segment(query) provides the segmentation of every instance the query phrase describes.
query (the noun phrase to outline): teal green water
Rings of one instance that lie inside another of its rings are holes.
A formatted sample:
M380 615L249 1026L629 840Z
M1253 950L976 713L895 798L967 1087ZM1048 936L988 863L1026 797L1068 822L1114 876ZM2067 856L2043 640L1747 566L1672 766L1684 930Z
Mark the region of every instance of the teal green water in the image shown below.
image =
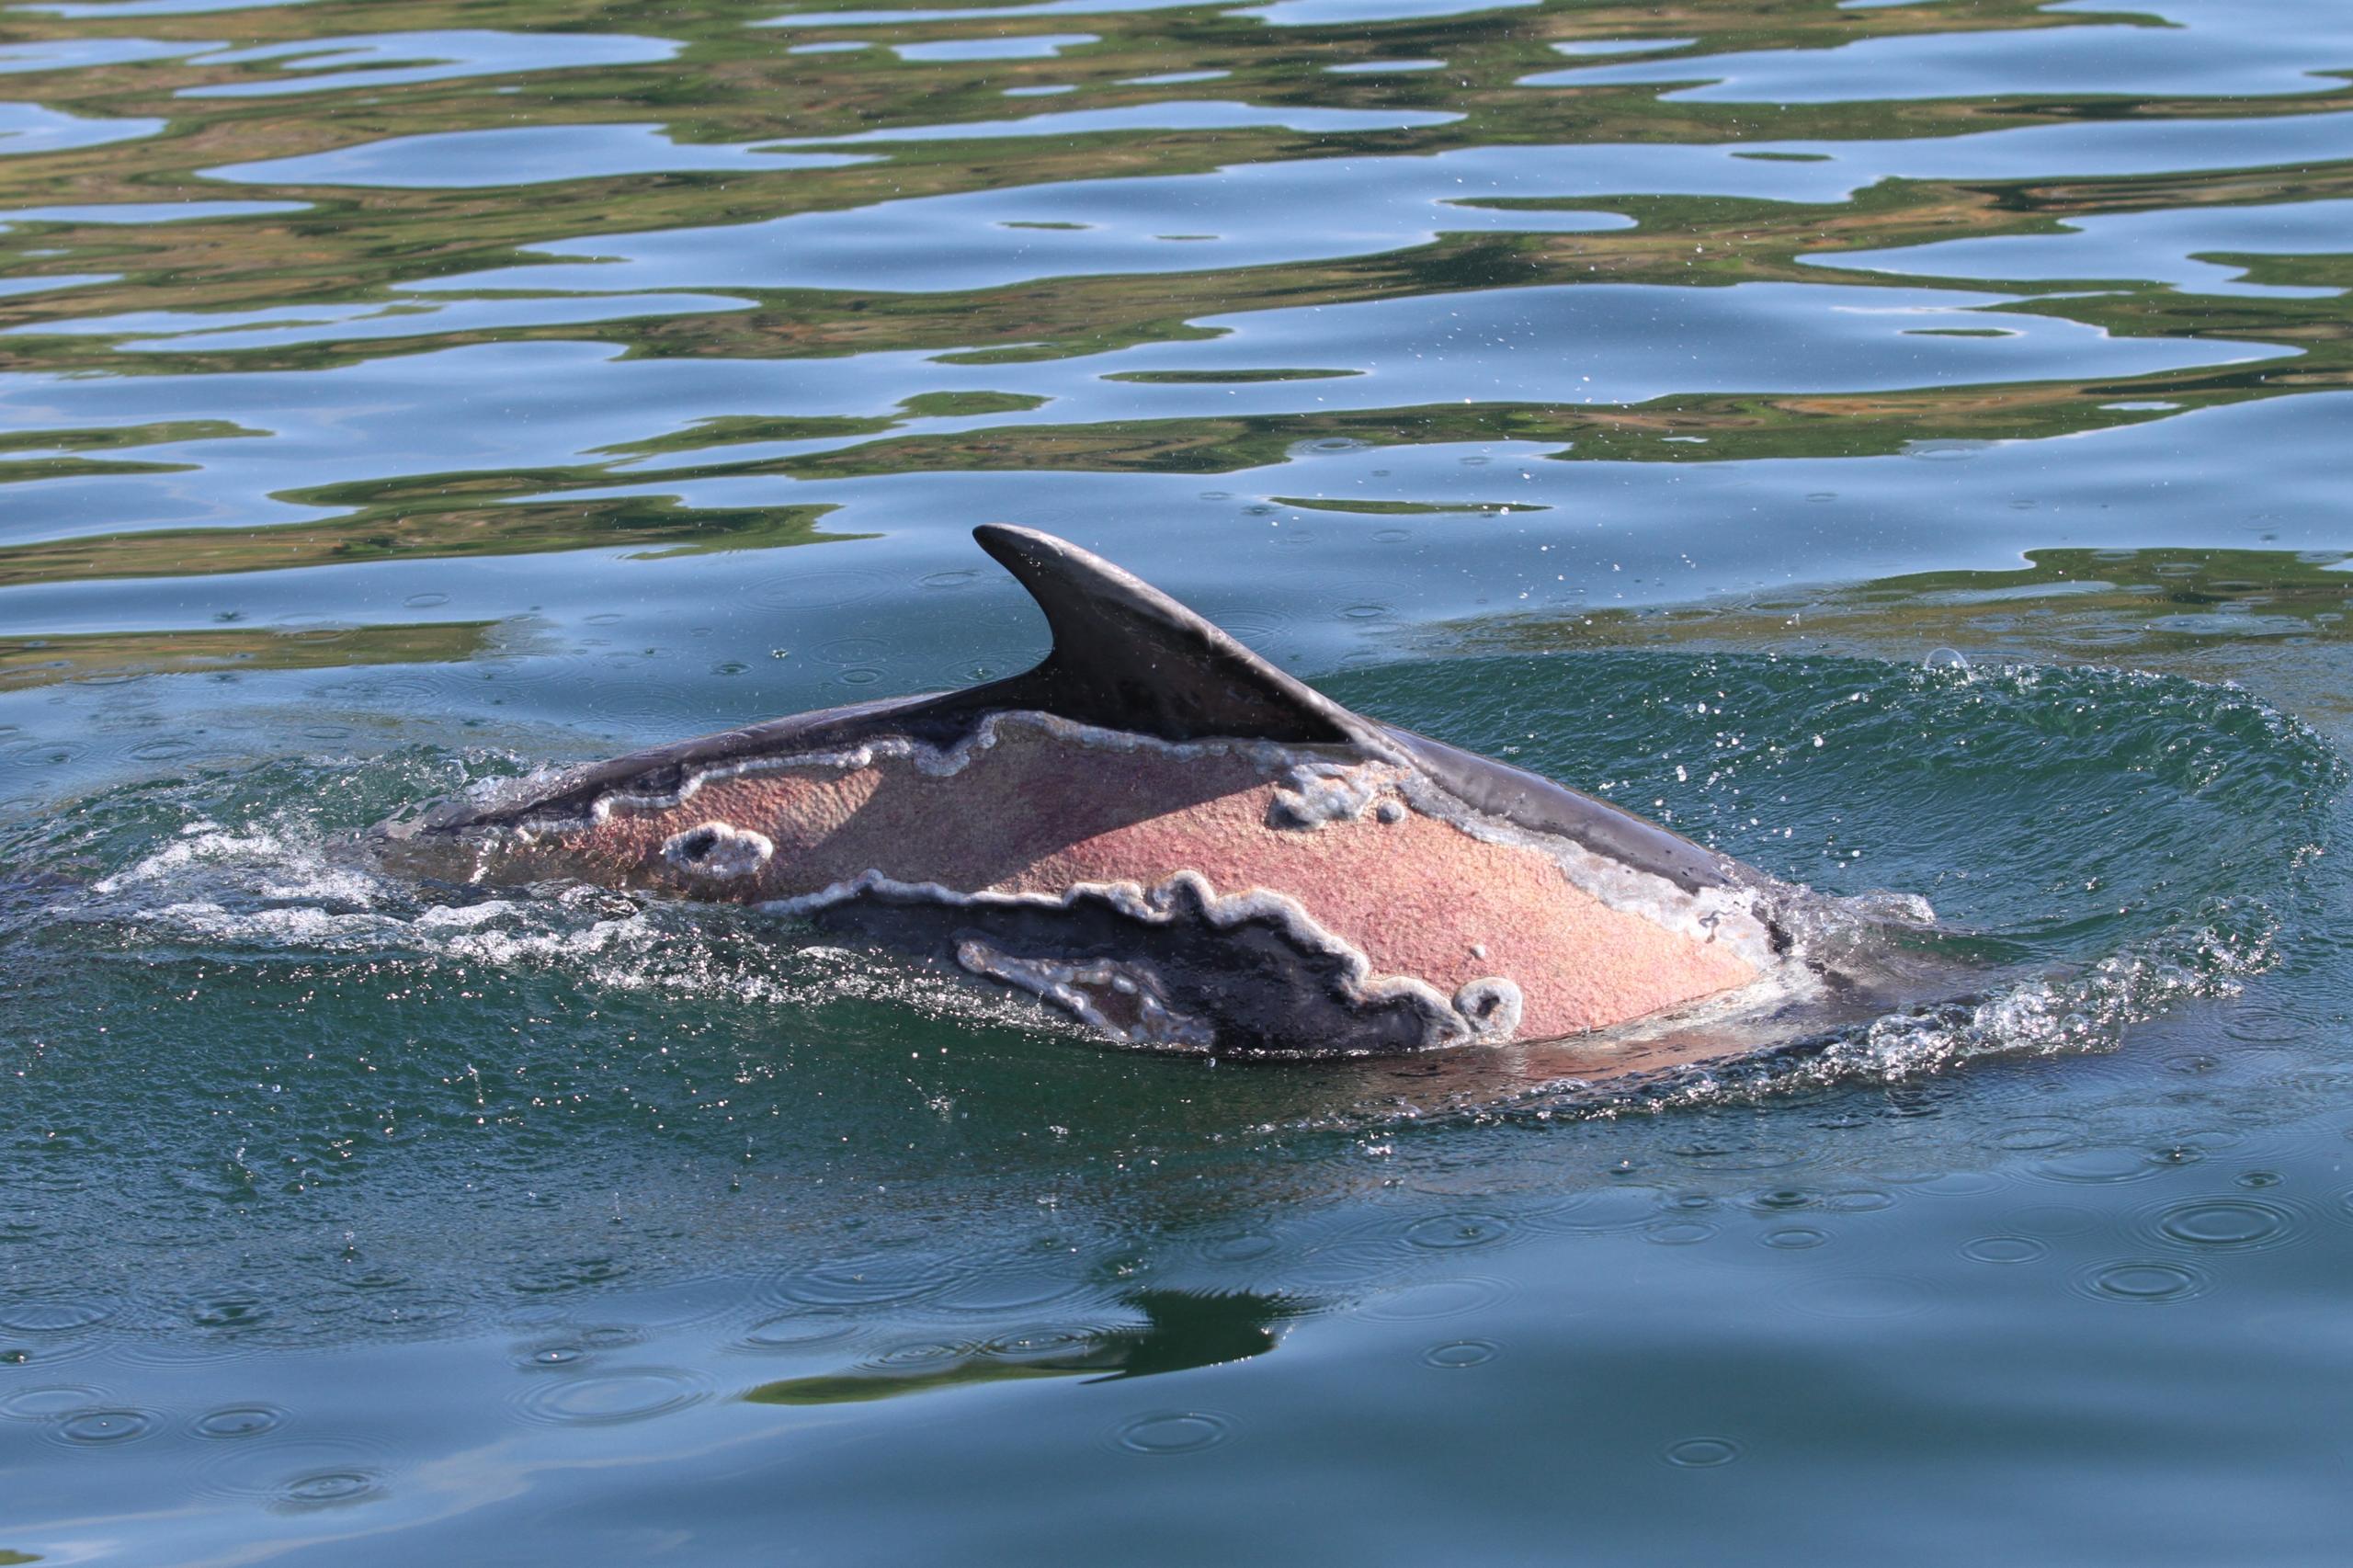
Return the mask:
M1236 8L1109 0L910 9L55 0L0 20L0 1562L1022 1562L2328 1563L2343 1557L2353 1369L2353 892L2343 871L2352 687L2353 7L2336 1L1678 5L1294 0ZM990 518L1053 529L1135 568L1353 706L1554 775L1827 892L1925 895L1977 977L1965 994L1848 1025L1824 1046L1597 1087L1540 1051L1255 1067L1108 1051L1032 1010L752 915L579 888L456 902L381 874L348 841L387 812L477 781L834 702L987 680L1037 656L1045 630L965 531Z

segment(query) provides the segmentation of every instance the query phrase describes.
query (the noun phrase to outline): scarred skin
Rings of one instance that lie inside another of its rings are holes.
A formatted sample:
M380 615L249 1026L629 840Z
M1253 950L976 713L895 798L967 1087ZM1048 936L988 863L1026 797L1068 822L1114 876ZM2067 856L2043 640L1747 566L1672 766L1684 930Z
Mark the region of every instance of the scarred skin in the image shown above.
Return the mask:
M1276 1054L1403 1051L1581 1036L1743 989L1785 968L1784 887L1697 844L1538 776L1355 714L1267 663L1175 600L1074 545L1027 530L986 524L975 538L1029 590L1053 631L1053 651L1036 668L980 687L808 713L642 752L477 799L448 801L379 829L385 855L423 874L474 883L568 879L761 905L1031 993L1117 1040L1161 1048Z
M1189 870L1220 892L1269 889L1295 900L1322 928L1365 956L1377 974L1418 978L1444 995L1485 976L1511 979L1525 998L1519 1033L1540 1040L1597 1029L1745 984L1758 971L1727 945L1697 939L1604 903L1571 881L1552 859L1535 848L1484 841L1384 791L1391 807L1308 826L1285 824L1280 771L1242 747L1202 755L1092 745L1008 717L996 726L996 740L951 775L928 775L905 757L879 757L865 766L768 769L710 780L675 806L614 806L602 819L551 827L494 853L500 877L557 875L737 902L800 899L876 870L895 882L936 884L951 892L1058 894L1078 883L1159 884ZM774 846L764 865L729 876L701 873L664 845L710 824L759 833Z

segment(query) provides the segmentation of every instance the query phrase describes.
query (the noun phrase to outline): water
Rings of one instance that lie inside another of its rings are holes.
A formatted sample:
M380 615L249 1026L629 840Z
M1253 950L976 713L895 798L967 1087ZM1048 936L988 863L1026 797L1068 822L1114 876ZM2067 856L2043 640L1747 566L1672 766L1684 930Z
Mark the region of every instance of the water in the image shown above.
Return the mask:
M2353 1210L2347 803L2352 6L2159 0L2134 12L2001 0L1652 10L1449 0L1284 0L1239 9L1110 0L923 9L510 6L48 0L9 8L0 59L0 1562L1190 1561L1237 1551L1303 1562L2335 1562L2341 1554ZM987 518L1050 528L1112 555L1355 706L1562 777L1828 892L1925 894L1984 982L1952 1002L1858 1021L1821 1053L1755 1057L1597 1091L1542 1051L1256 1069L1106 1051L1036 1014L746 915L585 891L452 904L369 870L344 835L465 783L837 701L992 679L1037 655L1044 628L964 533Z

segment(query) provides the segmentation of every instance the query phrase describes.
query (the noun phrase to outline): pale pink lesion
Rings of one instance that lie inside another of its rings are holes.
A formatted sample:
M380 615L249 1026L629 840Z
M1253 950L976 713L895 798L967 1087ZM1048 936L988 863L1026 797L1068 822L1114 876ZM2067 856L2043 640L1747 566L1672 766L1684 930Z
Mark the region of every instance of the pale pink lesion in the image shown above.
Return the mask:
M1078 883L1161 884L1184 871L1199 875L1222 895L1262 889L1291 898L1322 930L1365 955L1375 974L1416 978L1448 997L1470 982L1501 976L1520 987L1522 1038L1558 1038L1624 1021L1748 983L1758 971L1733 949L1673 930L1576 887L1552 858L1534 846L1490 841L1422 812L1369 812L1308 827L1275 826L1281 765L1242 750L1177 756L1162 747L1107 748L1016 723L1000 723L996 744L974 752L960 771L942 777L887 755L861 767L810 767L713 778L676 806L616 809L600 824L551 834L541 854L583 874L702 896L767 901L806 896L874 870L899 882L1056 898ZM767 835L776 852L756 874L711 886L663 861L661 845L703 822Z

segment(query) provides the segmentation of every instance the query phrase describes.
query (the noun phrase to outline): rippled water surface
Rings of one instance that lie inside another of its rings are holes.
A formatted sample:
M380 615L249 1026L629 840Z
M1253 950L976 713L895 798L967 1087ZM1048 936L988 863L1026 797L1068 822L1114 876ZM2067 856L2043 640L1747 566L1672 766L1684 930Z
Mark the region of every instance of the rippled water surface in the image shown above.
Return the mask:
M940 7L20 0L0 14L0 1562L2335 1562L2344 1555L2353 1244L2353 893L2339 868L2353 714L2353 6L2341 0L1741 0L1631 7L1559 0L1064 0ZM1982 980L1967 995L1854 1023L1820 1048L1597 1089L1538 1053L1258 1067L1106 1051L1020 1005L824 944L779 920L574 889L450 903L355 858L348 835L394 809L474 782L833 702L988 680L1037 656L1043 625L965 531L991 518L1052 529L1131 565L1352 705L1556 775L1828 892L1925 894Z

